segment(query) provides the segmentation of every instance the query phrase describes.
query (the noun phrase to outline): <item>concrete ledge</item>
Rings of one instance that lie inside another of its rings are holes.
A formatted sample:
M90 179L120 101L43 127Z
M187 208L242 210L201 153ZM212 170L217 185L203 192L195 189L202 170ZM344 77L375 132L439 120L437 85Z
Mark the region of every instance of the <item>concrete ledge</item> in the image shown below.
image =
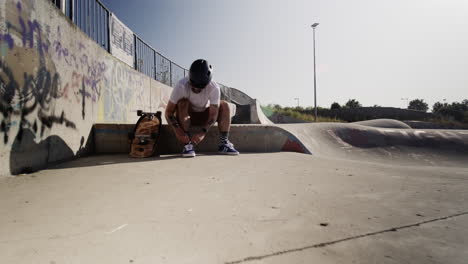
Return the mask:
M292 134L286 130L282 128L274 126L258 125L231 125L230 139L235 145L240 152L274 152L287 151L311 154L309 150ZM94 126L95 150L97 154L112 153L129 153L130 149L130 145L127 137L128 133L134 129L134 125L124 124L97 124ZM176 139L172 131L168 125L163 125L160 139L159 154L171 154L180 153L182 146ZM195 149L200 152L216 152L219 141L219 134L216 126L211 129L203 142Z

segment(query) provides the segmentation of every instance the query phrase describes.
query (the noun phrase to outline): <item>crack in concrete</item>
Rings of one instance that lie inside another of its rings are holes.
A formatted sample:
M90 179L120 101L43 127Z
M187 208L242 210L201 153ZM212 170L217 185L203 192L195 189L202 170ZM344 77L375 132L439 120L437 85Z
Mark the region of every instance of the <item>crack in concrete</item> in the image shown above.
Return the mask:
M433 219L420 222L403 226L395 227L383 230L350 237L332 241L311 245L303 247L274 252L269 254L249 257L239 260L229 262L225 262L225 264L236 264L258 260L286 254L293 253L310 249L317 248L321 248L339 243L357 239L381 234L391 232L395 232L399 230L415 227L425 224L441 221L461 216L468 215L468 211L452 215Z

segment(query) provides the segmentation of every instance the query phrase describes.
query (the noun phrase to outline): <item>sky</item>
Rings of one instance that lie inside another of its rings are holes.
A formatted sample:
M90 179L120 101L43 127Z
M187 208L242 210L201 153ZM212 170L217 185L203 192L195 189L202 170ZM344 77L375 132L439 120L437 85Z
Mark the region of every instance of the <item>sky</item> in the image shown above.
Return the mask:
M464 0L242 0L231 1L221 0L137 0L133 1L113 0L100 0L126 25L155 49L173 61L186 68L196 59L205 58L214 66L214 79L227 86L236 88L259 100L263 104L275 104L306 107L314 105L313 62L313 31L310 25L316 22L320 23L316 30L317 106L328 107L334 102L344 104L349 99L355 99L365 106L407 107L407 100L423 99L431 106L437 101L453 102L468 99L468 1Z

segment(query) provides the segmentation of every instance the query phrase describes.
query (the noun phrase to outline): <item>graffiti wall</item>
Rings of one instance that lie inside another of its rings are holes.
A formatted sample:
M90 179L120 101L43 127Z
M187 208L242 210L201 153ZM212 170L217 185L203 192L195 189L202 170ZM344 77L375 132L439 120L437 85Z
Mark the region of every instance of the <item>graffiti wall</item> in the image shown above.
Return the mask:
M38 170L54 162L66 160L90 151L91 129L94 123L133 123L137 120L136 111L140 109L147 111L163 110L170 94L171 88L155 81L136 71L108 53L83 33L47 0L1 0L0 5L0 175L16 174Z

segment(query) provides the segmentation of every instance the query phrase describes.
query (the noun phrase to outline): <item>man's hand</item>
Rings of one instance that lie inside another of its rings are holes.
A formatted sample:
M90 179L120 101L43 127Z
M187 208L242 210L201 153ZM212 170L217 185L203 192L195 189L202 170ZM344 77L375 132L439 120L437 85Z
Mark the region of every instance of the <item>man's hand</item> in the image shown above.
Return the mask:
M197 133L199 134L194 134L196 135L192 136L192 143L197 144L199 144L202 140L203 142L203 140L206 135L205 133Z
M180 128L174 128L175 133L177 138L181 143L186 144L190 142L190 139L186 132L184 131L179 127Z

